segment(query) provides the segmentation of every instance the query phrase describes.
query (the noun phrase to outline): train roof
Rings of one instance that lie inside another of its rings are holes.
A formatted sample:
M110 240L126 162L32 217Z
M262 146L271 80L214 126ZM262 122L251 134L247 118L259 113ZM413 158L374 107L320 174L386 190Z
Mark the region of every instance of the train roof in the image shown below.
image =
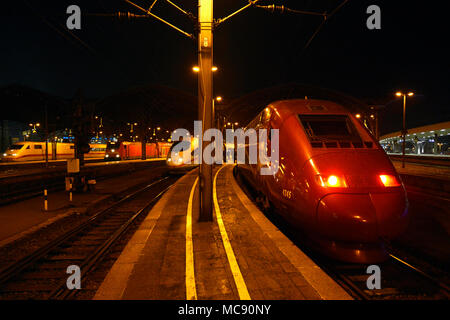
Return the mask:
M347 114L350 112L345 107L341 105L334 102L325 100L305 99L294 99L292 100L281 100L273 102L268 106L275 109L279 112L284 113L307 114Z

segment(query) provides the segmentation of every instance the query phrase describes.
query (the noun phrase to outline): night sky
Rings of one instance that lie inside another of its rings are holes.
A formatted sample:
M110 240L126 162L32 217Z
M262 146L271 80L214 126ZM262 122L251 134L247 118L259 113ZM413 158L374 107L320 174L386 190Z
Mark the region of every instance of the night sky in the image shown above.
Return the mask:
M397 117L402 105L398 102L391 103L397 90L411 90L418 94L409 102L408 121L412 126L450 120L448 96L450 70L448 36L449 29L444 5L437 1L378 1L350 0L332 17L328 20L309 46L305 48L306 43L321 22L322 17L293 14L273 14L258 8L251 8L221 25L215 32L214 45L214 60L220 71L215 76L215 93L231 100L253 91L285 83L302 83L338 90L372 103L386 104ZM196 62L196 43L152 18L127 21L111 17L83 16L81 29L68 33L65 27L67 5L78 4L84 14L122 12L141 13L124 1L95 0L83 1L16 0L2 5L0 36L1 42L0 59L1 63L0 86L19 84L69 99L81 87L88 97L105 97L135 86L158 84L178 89L196 95L197 79L190 69ZM342 0L267 0L259 4L282 4L293 9L330 12L340 4ZM188 32L194 32L193 23L163 0L159 0L153 11ZM215 18L223 17L246 4L245 0L215 0ZM372 4L380 5L382 18L380 30L368 30L366 26L366 8ZM174 2L197 15L196 1L175 0ZM153 0L135 0L138 5L148 7Z

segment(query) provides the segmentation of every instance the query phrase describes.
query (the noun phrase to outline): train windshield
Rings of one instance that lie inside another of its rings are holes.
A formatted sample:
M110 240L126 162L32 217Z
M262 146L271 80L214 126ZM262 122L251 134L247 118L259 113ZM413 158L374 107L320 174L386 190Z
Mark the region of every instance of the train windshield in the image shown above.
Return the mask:
M177 150L180 151L186 151L190 150L191 146L191 143L188 141L187 141L181 140L183 141L178 141L173 143L169 150L169 153L173 150L175 146L177 146Z
M25 145L14 144L16 145L12 145L8 148L11 150L19 150Z
M119 149L120 145L120 143L118 142L108 142L107 146L107 150L115 149L115 150Z
M302 124L311 142L312 141L338 141L361 142L361 138L350 119L345 115L299 115Z

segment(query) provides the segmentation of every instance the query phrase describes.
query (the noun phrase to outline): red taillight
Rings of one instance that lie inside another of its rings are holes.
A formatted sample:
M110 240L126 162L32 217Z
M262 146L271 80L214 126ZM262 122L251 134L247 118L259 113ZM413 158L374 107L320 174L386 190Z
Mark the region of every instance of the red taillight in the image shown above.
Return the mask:
M317 182L323 187L328 187L343 188L347 187L346 181L345 181L344 177L339 176L335 175L330 175L326 176L322 175L318 175L317 177L316 175Z
M393 187L400 186L400 183L395 176L391 175L379 175L379 177L382 183L385 187Z

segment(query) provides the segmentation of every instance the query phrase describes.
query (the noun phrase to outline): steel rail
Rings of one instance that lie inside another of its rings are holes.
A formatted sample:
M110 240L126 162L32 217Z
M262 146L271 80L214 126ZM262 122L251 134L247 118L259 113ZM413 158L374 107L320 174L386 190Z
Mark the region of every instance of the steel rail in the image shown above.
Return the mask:
M142 208L129 219L117 230L94 252L85 259L80 265L81 273L82 278L99 262L104 258L108 251L120 238L129 228L135 220L150 208L171 186L169 186L159 193L150 201ZM66 282L64 279L53 291L49 296L49 299L67 299L71 297L77 293L77 290L68 290L66 286Z
M153 182L146 186L125 196L123 198L104 209L98 212L84 222L77 226L30 254L14 262L0 270L0 284L2 284L9 280L34 263L53 249L60 245L91 225L100 218L102 217L111 210L128 200L134 197L152 187L156 184L165 181L169 177L165 177Z
M407 269L413 270L425 278L433 282L446 292L448 296L450 293L450 289L447 285L440 281L434 278L418 268L413 266L402 259L393 255L394 254L389 254L389 255L395 262L399 263L403 266L409 268Z

